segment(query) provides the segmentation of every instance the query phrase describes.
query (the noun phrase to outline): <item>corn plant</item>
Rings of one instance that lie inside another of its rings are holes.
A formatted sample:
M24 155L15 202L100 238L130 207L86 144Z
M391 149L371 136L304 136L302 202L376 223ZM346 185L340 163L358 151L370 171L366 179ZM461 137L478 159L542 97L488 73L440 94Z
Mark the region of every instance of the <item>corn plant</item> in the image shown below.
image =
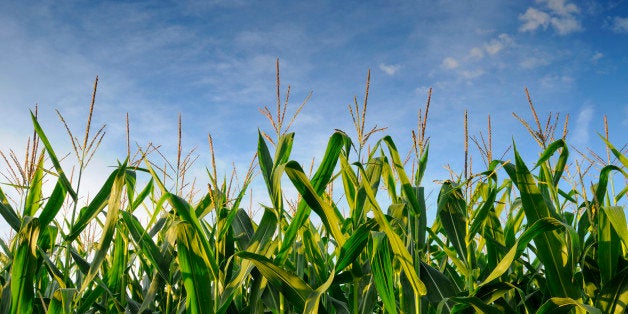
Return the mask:
M461 174L442 181L435 204L427 205L423 180L427 169L430 143L426 133L431 91L425 108L419 112L418 129L412 131L413 146L406 160L391 136L375 137L386 129L366 126L370 73L367 78L364 100L349 106L356 137L339 130L330 136L323 158L309 170L291 157L293 143L300 138L289 129L305 103L298 107L290 121L286 119L290 87L282 103L277 61L277 110L261 109L263 115L270 119L274 133L258 132L257 152L241 183L233 184L235 176L218 176L211 135L209 140L212 165L207 170L207 190L186 182L185 172L195 160L191 153L182 158L181 117L176 164L154 158L164 156L155 145L139 149L139 158L133 158L127 142L127 157L118 162L97 193L85 203L80 186L81 177L103 136L104 128L89 136L96 85L83 141L74 136L65 122L77 160L76 171L66 171L34 112L32 116L34 132L23 164L12 151L4 160L14 168L5 177L18 196L0 190L0 213L15 234L9 241L0 240L0 313L407 313L535 313L559 312L625 313L628 305L628 232L624 205L627 187L617 185L628 181L628 160L623 149L612 145L607 132L601 138L610 153L589 186L566 141L567 126L559 139L553 136L557 123L542 126L530 101L535 122L531 125L516 115L540 146L540 154L533 166L524 161L513 141L512 158L493 159L490 127L486 138L474 139L485 161L485 169L474 172L471 166L465 115L465 167ZM267 190L261 215L255 215L243 202L257 173ZM297 192L296 198L285 192L290 184Z

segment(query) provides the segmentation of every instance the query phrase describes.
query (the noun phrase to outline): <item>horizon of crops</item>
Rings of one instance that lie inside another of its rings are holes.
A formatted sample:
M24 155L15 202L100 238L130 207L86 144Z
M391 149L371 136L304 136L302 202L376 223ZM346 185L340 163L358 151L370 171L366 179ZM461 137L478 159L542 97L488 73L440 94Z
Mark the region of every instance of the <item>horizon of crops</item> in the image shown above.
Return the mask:
M433 222L429 225L422 181L428 168L429 146L439 144L426 138L430 99L419 113L418 129L412 131L413 153L406 161L390 136L377 137L383 129L365 127L370 75L367 79L364 101L348 106L356 131L355 139L340 130L330 136L323 158L316 167L299 164L290 157L295 135L290 128L305 102L286 120L287 101L282 103L277 63L277 111L265 107L260 112L270 120L274 133L259 132L257 152L241 180L217 176L212 138L208 137L212 162L207 172L207 190L190 185L185 173L196 158L181 151L181 136L176 160L163 165L163 155L151 144L133 155L127 142L127 155L86 205L80 202L82 176L104 135L104 128L90 129L97 84L96 80L84 137L76 137L60 115L71 141L77 166L69 175L38 122L37 112L31 113L34 131L22 163L14 152L1 156L10 167L0 190L0 214L16 234L7 241L0 239L0 313L318 313L536 313L561 312L626 313L628 301L628 232L625 210L628 157L608 140L608 133L599 137L609 149L606 161L592 152L575 157L566 141L567 121L557 137L558 119L550 115L544 124L529 101L534 120L530 123L515 115L539 145L538 161L533 165L524 163L514 143L505 160L494 159L490 118L486 134L478 138L469 137L465 120L465 150L464 171L442 181ZM262 177L269 197L258 220L244 204L254 175ZM483 170L472 169L468 161L469 141L476 146L487 166ZM284 192L288 184L298 192L298 199L288 199ZM597 174L590 164L599 160L604 163ZM589 185L584 177L595 178Z

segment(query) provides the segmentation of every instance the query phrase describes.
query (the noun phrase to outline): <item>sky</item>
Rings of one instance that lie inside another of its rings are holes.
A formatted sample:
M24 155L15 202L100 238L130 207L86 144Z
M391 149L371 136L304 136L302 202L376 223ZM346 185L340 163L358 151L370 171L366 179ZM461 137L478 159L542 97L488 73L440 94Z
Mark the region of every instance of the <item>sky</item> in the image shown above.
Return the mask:
M603 146L595 132L603 132L602 116L607 114L611 141L621 148L628 140L628 35L628 1L578 1L556 0L516 1L240 1L0 1L0 150L21 152L32 129L29 112L37 103L40 122L61 156L72 151L71 144L55 110L59 110L75 134L82 135L96 75L99 79L92 126L106 125L106 135L90 166L85 181L88 190L98 188L115 164L126 156L125 114L129 113L132 145L160 144L163 153L172 160L176 159L178 113L182 118L183 150L195 148L198 182L208 182L203 168L210 165L208 134L213 136L218 168L229 174L234 164L243 174L257 147L257 130L273 131L258 109L275 106L275 62L279 58L282 95L291 85L289 116L311 91L312 96L291 127L296 134L293 158L305 166L321 155L335 128L355 135L347 105L363 98L367 71L372 71L366 127L388 127L378 136L391 135L404 155L411 149L410 131L417 128L417 111L424 106L430 86L432 94L427 130L430 141L430 159L426 173L426 187L433 200L439 185L433 181L449 178L446 165L461 174L464 151L463 121L465 109L469 112L469 135L478 137L486 128L487 116L491 114L494 152L499 156L514 140L529 164L534 162L540 150L512 113L532 122L524 87L528 89L542 121L551 112L570 116L568 142L584 151L587 146L603 155ZM260 176L253 187L255 197L264 194ZM473 167L483 167L476 150ZM511 150L504 159L513 158Z

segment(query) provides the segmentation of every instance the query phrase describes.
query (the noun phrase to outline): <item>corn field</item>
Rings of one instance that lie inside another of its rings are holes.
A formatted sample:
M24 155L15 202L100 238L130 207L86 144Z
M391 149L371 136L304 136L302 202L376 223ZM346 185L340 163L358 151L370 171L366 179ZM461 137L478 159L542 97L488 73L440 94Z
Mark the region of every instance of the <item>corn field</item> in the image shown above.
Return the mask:
M566 143L565 133L555 138L555 123L542 127L530 102L536 120L529 124L517 116L540 146L536 164L525 164L515 144L504 160L493 159L490 134L475 141L487 165L482 171L471 171L465 162L464 172L441 182L435 206L427 206L423 182L427 168L430 143L425 132L430 100L419 116L418 130L412 131L413 146L408 160L389 135L378 138L384 129L365 127L369 79L364 101L348 106L358 135L352 138L340 130L330 136L324 155L313 170L291 159L291 149L298 136L289 130L293 120L284 120L287 102L282 105L277 78L277 113L265 108L260 111L272 122L274 133L259 132L257 152L240 185L219 174L214 163L207 170L208 189L190 188L183 176L194 157L179 153L175 163L165 165L150 158L158 148L149 146L119 162L96 195L83 205L80 200L81 176L103 137L103 129L91 132L91 109L84 138L80 140L68 128L77 164L71 176L62 164L35 113L31 113L34 130L23 164L13 152L2 157L13 168L4 175L5 183L0 190L0 214L15 234L11 239L0 240L0 313L486 313L626 313L628 308L628 231L624 208L628 175L628 156L602 135L611 156L589 185L583 178L586 166ZM264 179L268 202L256 216L244 206L253 177ZM299 195L291 200L284 192L288 183ZM54 188L44 189L44 181Z

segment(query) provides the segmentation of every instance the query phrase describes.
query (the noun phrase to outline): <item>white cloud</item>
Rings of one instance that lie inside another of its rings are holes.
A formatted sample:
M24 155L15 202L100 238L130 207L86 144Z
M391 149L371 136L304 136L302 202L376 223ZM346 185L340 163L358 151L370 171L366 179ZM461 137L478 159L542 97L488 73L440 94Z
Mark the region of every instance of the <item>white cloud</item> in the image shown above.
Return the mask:
M628 17L613 17L610 21L610 26L611 30L617 33L628 33Z
M484 54L483 50L482 49L478 47L475 47L470 50L469 55L470 57L475 59L479 59L483 58Z
M574 18L576 17L570 16L565 17L555 18L551 18L551 24L557 32L561 35L565 35L582 30L582 27L579 21Z
M520 66L525 69L531 69L547 65L550 63L547 59L539 57L528 57L526 58L520 62Z
M385 73L390 76L394 75L401 67L398 65L387 65L383 63L380 63L379 65L379 69L383 71Z
M568 75L554 75L550 74L543 77L539 80L541 86L548 89L563 88L563 89L572 86L574 82L574 78Z
M519 16L519 19L525 23L518 29L522 32L530 31L534 31L541 27L546 30L550 22L550 18L549 14L531 7L526 10L524 14Z
M604 54L598 51L599 52L597 52L592 56L591 60L593 61L597 61L604 57Z
M590 123L593 117L594 109L590 106L585 106L579 111L577 118L572 139L576 144L581 145L586 145L589 139Z
M458 61L455 59L451 57L448 57L443 60L442 65L444 67L447 69L454 69L458 67L459 65Z
M505 34L500 34L497 39L492 40L484 46L486 52L490 54L490 55L494 55L501 51L503 49L510 45L513 41L511 37L509 35Z
M557 15L566 16L573 14L576 14L580 12L579 8L573 3L568 3L564 0L537 0L537 3L545 3L550 10Z
M519 19L524 23L520 26L519 31L524 32L533 32L540 28L544 30L551 26L559 35L565 35L583 30L582 24L577 17L581 10L573 3L569 3L565 0L537 0L537 3L546 5L544 9L529 7L524 14L520 15Z
M460 73L463 78L470 80L481 76L485 73L484 70L480 69L475 69L477 70L467 70L463 71Z

